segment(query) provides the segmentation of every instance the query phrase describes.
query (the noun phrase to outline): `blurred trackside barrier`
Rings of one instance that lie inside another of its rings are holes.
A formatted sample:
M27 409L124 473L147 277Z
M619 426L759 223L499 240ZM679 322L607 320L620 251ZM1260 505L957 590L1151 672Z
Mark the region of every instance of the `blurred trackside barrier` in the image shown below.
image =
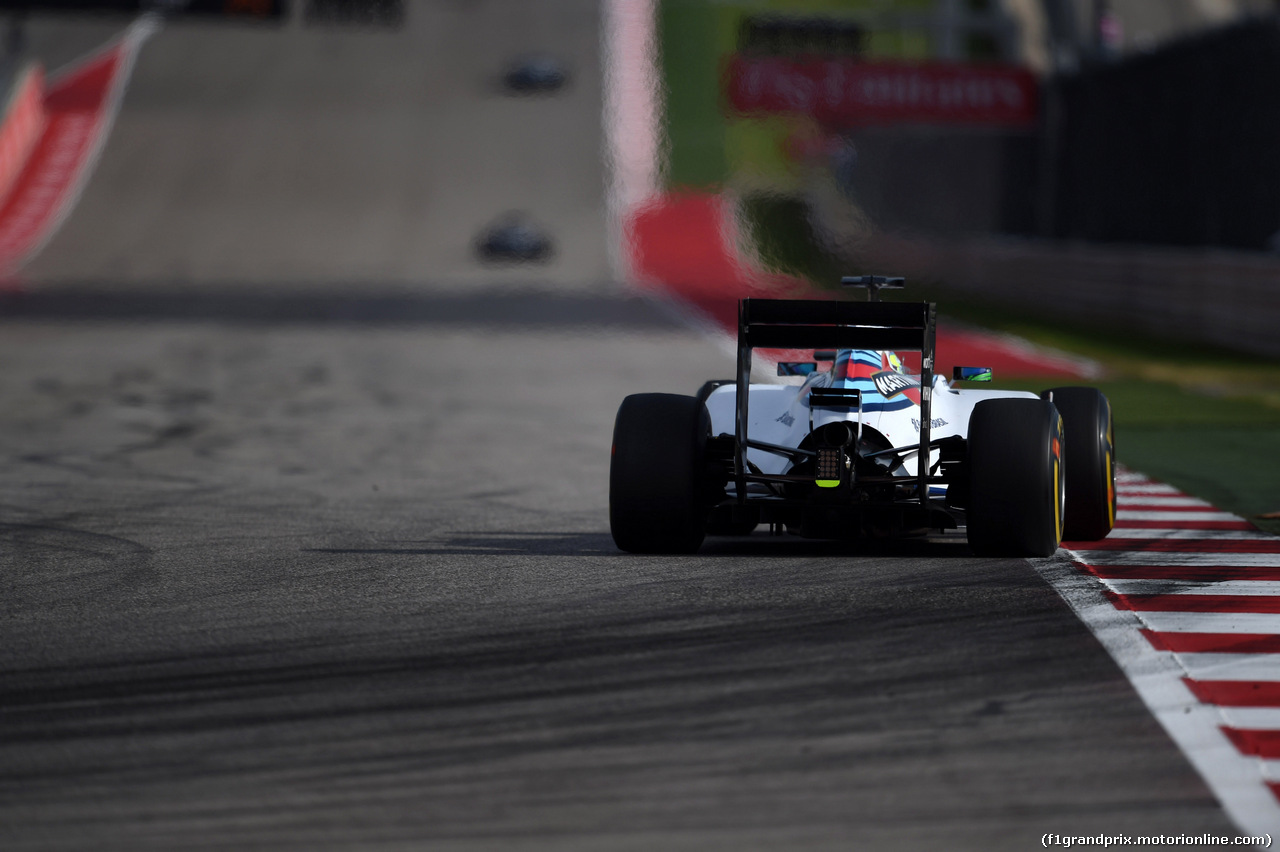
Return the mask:
M1202 246L1248 250L1272 250L1280 237L1280 93L1280 15L1273 14L1210 30L1116 62L1096 62L1047 82L1044 91L1036 227L1020 232L1049 238L1135 245Z
M1239 351L1280 358L1280 256L1225 250L1126 246L999 238L939 239L879 235L866 239L860 246L869 268L889 269L912 278L931 280L988 299L1023 307L1048 318L1068 317L1112 328L1133 328L1165 336L1208 342Z
M0 115L0 200L7 196L41 136L46 120L43 101L44 95L44 75L41 67L33 63L23 67L14 77L3 111Z
M1006 219L1004 230L1019 237L948 233L920 221L904 223L921 236L871 234L859 242L868 267L938 281L977 296L1020 306L1048 317L1069 317L1114 328L1135 328L1167 337L1202 341L1268 357L1280 357L1280 183L1280 91L1274 82L1280 71L1280 15L1255 17L1113 63L1094 64L1046 84L1036 177L1027 174L1022 227ZM1029 200L1039 215L1026 217Z
M1280 255L1264 253L1273 234L1280 245L1280 128L1280 16L1256 17L1117 62L1091 64L1042 84L1038 120L1028 127L995 123L953 127L932 116L884 124L827 116L805 92L824 92L787 53L798 39L809 52L827 51L836 68L849 58L830 45L841 32L840 4L663 1L654 18L655 72L664 85L661 113L667 148L653 143L646 191L669 199L708 190L739 201L737 241L762 270L823 283L844 272L883 272L949 284L983 298L1117 329L1140 328L1156 335L1209 342L1274 358L1280 354ZM734 76L724 74L724 61L762 56L795 74L761 74L756 101L735 99ZM775 47L748 38L755 31L785 31ZM786 81L803 82L793 104L780 94ZM658 245L683 245L685 230L675 228ZM702 297L706 276L685 289ZM655 277L670 281L688 272L674 269Z

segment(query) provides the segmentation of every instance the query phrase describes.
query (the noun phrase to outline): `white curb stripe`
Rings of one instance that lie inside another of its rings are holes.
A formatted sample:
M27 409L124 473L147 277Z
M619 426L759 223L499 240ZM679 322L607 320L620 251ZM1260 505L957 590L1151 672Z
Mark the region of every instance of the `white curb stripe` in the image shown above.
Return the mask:
M1280 682L1280 655L1270 654L1183 653L1174 655L1186 670L1188 676L1196 680L1249 681Z
M1126 495L1156 494L1163 495L1183 495L1180 490L1172 486L1161 483L1145 482L1130 484L1117 484L1117 493L1122 498Z
M1079 561L1094 566L1221 566L1280 567L1280 553L1239 553L1225 549L1219 553L1163 551L1079 551Z
M1228 512L1214 511L1147 511L1119 509L1117 513L1117 520L1122 521L1126 520L1159 521L1171 523L1193 521L1240 521L1244 519L1237 515Z
M1086 564L1100 567L1117 566L1135 566L1232 567L1254 567L1259 568L1280 567L1280 553L1259 553L1237 552L1225 547L1221 552L1179 551L1110 551L1104 550L1080 551L1080 561Z
M1141 619L1148 629L1159 632L1269 634L1280 635L1280 614L1262 613L1212 613L1190 612L1142 612Z
M1141 539L1164 540L1170 539L1187 540L1244 540L1275 539L1274 535L1254 530L1224 530L1210 529L1206 530L1168 527L1169 528L1118 528L1111 533L1109 539ZM1092 554L1091 543L1071 544L1072 549L1085 553Z
M1225 723L1233 727L1256 730L1280 730L1280 708L1228 707L1220 708ZM1280 769L1280 761L1262 761L1263 763L1274 764L1276 769ZM1280 771L1276 774L1268 777L1280 778Z
M1236 580L1205 582L1177 580L1142 579L1104 579L1102 583L1117 593L1127 595L1220 595L1271 596L1280 597L1280 582L1256 580Z
M1213 511L1217 511L1213 505L1201 499L1184 495L1172 496L1164 496L1144 495L1139 498L1123 499L1118 495L1117 499L1119 506L1130 510L1148 508L1154 509L1182 507L1197 507Z

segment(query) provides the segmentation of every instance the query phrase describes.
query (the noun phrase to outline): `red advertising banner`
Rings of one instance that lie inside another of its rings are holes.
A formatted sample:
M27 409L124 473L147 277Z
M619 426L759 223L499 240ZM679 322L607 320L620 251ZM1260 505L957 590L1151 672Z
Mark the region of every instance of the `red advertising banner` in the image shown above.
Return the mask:
M0 198L5 196L17 178L43 131L46 118L44 110L44 78L41 66L31 64L21 71L0 124Z
M852 126L909 123L1011 127L1026 127L1036 124L1038 84L1032 72L1016 66L932 62L862 61L850 58L820 59L734 56L728 61L725 77L725 94L732 109L740 113L787 113L807 115L829 126Z
M146 19L132 26L120 40L52 80L44 96L43 110L45 119L42 133L7 195L0 202L0 272L13 272L43 246L72 207L109 130L136 52L154 26Z

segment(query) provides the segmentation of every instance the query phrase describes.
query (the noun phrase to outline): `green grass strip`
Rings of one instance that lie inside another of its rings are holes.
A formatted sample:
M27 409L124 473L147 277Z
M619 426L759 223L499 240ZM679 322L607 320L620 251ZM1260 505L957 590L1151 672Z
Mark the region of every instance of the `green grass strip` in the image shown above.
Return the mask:
M1111 400L1117 431L1117 459L1123 464L1240 515L1268 531L1280 534L1280 519L1263 519L1258 515L1280 512L1280 362L1205 345L1154 338L1104 323L1092 326L1049 320L993 305L932 286L924 297L938 301L942 317L1018 335L1036 344L1095 359L1105 370L1104 378L1092 382ZM993 386L1037 391L1045 389L1052 381L1002 380L997 370Z

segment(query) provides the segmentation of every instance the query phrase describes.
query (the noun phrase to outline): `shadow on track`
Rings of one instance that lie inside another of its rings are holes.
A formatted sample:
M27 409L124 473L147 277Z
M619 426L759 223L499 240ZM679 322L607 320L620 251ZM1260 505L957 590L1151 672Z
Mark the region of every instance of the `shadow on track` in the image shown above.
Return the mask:
M677 328L679 324L648 302L610 293L551 294L529 290L488 288L459 294L416 292L391 287L361 286L358 291L275 288L268 290L236 285L190 289L165 289L95 283L91 285L69 285L52 290L0 294L0 321L41 320L113 322L224 322L258 324L356 325L475 325L500 328L610 327L614 329L643 330Z
M809 559L817 557L873 557L915 559L935 559L974 558L964 537L958 533L920 538L847 541L810 540L787 535L773 536L758 532L747 537L709 537L698 552L687 556L701 558L764 557L779 559ZM644 558L618 550L609 534L589 532L496 533L491 531L460 532L438 539L408 541L379 547L325 548L307 548L302 552L359 555L480 555L485 554Z

